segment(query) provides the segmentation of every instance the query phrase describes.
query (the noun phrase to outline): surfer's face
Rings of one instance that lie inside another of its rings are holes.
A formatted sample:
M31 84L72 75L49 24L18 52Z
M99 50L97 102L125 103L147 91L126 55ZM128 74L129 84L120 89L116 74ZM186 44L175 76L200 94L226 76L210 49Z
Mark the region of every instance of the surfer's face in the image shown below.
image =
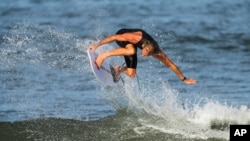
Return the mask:
M153 53L154 47L152 43L149 41L148 40L144 41L144 43L142 45L142 56L145 57L149 56Z
M142 50L142 56L145 57L150 56L151 55L153 51L153 47L150 45L146 45L148 46L144 46Z

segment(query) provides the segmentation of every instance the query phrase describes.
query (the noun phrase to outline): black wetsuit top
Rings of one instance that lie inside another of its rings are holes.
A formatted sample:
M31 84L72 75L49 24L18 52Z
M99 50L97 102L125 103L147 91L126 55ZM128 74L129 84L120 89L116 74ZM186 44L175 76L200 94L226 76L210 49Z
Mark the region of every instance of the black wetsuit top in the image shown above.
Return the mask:
M124 56L125 61L128 68L133 68L135 69L137 65L137 48L143 49L142 48L142 43L143 45L144 41L148 40L149 41L153 44L154 48L154 52L158 52L160 51L159 47L157 43L148 33L141 29L121 29L117 31L116 34L122 34L127 33L138 32L138 31L142 32L142 38L139 42L135 44L127 41L116 41L117 43L120 47L124 47L128 44L133 44L135 48L136 53L133 55L128 56Z

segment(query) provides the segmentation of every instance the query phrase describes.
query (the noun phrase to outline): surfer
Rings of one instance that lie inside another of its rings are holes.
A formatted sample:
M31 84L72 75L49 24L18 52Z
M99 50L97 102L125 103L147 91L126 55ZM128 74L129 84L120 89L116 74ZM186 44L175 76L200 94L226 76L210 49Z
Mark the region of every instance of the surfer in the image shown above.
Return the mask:
M163 51L159 48L158 44L148 33L141 29L121 29L116 32L116 34L109 36L105 38L98 43L94 44L89 47L89 49L94 51L99 47L102 45L115 41L121 47L106 52L100 53L95 61L98 68L102 66L103 61L107 58L113 56L124 56L126 66L121 66L115 65L114 67L116 75L120 76L119 75L120 72L124 73L129 76L129 77L134 78L136 74L137 60L137 48L141 49L142 50L141 55L144 57L152 56L157 59L159 60L173 71L179 78L181 80L186 84L195 84L198 82L194 79L185 77L178 67L173 63Z

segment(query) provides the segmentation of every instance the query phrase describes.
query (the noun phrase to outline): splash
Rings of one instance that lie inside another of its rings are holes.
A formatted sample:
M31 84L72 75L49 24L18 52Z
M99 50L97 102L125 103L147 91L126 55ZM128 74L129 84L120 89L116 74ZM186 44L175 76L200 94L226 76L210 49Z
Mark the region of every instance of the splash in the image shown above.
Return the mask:
M204 125L208 127L210 126L211 128L220 129L228 129L228 126L231 124L249 124L250 122L250 109L246 108L248 107L244 105L242 105L239 107L234 107L226 104L222 104L216 101L211 100L207 100L207 103L203 106L195 105L195 106L192 112L193 112L193 116L194 115L191 120L196 123Z
M73 66L78 69L80 65L75 63L82 58L83 55L78 53L85 47L81 45L82 41L78 37L73 34L67 33L59 30L50 26L44 26L34 25L30 23L25 22L21 22L12 26L9 33L3 37L3 42L1 50L1 55L4 60L8 62L6 68L10 65L13 66L12 64L16 65L20 62L24 62L33 64L38 63L46 63L46 65L53 67L70 67L67 65L72 64L79 66Z
M184 100L182 99L177 90L172 89L167 82L154 82L146 80L142 80L139 86L136 80L125 79L125 84L115 88L103 89L102 90L108 103L118 110L126 110L131 113L135 114L139 118L134 121L143 125L133 129L139 134L146 134L150 130L156 130L164 133L175 134L190 138L199 138L203 139L214 138L219 138L228 139L229 135L229 124L249 124L250 118L250 111L247 107L243 105L238 108L217 102L213 100L209 100L205 98L201 98L195 102L191 99L188 98Z

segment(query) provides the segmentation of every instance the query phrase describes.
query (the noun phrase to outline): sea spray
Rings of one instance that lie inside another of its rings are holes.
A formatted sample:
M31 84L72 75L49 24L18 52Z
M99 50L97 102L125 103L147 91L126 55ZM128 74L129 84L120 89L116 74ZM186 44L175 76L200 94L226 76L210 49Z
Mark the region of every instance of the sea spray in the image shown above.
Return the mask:
M237 107L225 104L222 104L216 101L207 99L207 101L203 106L197 105L193 108L194 116L191 120L196 123L207 126L212 128L224 130L223 128L228 129L230 124L249 124L250 118L250 109L246 108L248 107L244 105Z
M98 85L89 68L89 62L86 56L86 50L90 44L95 41L88 39L83 39L72 33L68 33L61 31L54 27L37 25L27 22L21 22L10 26L10 30L2 38L0 52L0 57L1 79L0 90L2 107L1 120L12 121L24 120L33 118L54 117L81 119L85 120L88 119L99 119L108 115L112 114L108 105L101 101L93 97L98 94L93 91ZM102 107L103 114L98 107L98 106ZM89 110L90 107L96 109L94 110Z
M102 89L105 99L117 110L125 110L138 116L137 122L141 122L142 126L136 127L135 130L139 134L144 133L146 129L152 129L167 133L181 135L185 137L206 139L215 137L218 138L228 139L229 135L229 125L233 123L242 124L249 124L250 114L248 107L242 106L239 108L225 105L213 100L209 100L206 98L201 98L195 102L189 98L184 99L179 97L178 90L172 89L167 82L163 82L141 81L140 86L135 79L130 79L125 76L125 84L108 89Z

